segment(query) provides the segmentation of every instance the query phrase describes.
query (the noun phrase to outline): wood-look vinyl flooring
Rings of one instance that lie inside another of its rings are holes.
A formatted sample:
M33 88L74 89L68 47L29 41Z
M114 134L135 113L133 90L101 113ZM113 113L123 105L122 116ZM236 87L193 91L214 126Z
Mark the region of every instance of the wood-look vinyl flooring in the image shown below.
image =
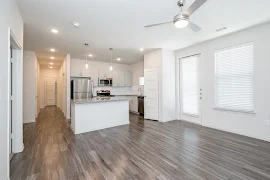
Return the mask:
M95 180L109 180L113 179L120 180L128 179L133 180L137 179L146 180L150 179L169 180L266 180L270 179L270 143L213 129L207 128L181 121L174 121L166 123L162 123L146 120L135 114L130 114L130 125L126 125L83 134L75 136L71 130L68 123L63 117L59 109L55 107L47 107L41 111L36 123L24 124L24 142L25 148L23 153L15 154L11 162L11 180Z

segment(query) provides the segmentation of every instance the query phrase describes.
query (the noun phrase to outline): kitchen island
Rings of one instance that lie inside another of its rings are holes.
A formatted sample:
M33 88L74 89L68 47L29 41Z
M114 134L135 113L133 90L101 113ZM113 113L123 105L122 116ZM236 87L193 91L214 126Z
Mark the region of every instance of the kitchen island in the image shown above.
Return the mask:
M93 97L95 98L82 99L78 99L72 100L71 109L71 128L75 134L79 134L93 131L108 128L122 125L129 124L129 98L123 97Z

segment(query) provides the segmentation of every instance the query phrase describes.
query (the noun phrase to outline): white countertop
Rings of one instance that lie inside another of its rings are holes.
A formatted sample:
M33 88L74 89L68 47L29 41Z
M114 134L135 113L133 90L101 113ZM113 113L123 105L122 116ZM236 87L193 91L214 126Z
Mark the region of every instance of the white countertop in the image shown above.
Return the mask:
M96 97L84 99L75 99L71 101L75 104L93 103L105 102L120 101L127 101L132 99L125 97L121 97L117 96L119 97L115 96L117 97Z

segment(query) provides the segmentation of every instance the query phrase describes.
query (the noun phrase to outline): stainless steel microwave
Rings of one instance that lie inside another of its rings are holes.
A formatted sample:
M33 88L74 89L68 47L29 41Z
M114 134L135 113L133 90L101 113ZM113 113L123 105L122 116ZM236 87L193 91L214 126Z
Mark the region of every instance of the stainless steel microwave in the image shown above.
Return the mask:
M113 79L111 78L99 78L99 86L112 86L113 82Z

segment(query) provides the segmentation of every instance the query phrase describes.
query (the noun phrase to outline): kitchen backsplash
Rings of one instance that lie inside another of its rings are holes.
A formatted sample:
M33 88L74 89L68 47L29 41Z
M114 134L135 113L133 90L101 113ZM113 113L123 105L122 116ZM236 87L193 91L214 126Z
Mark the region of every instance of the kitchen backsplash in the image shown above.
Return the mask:
M127 95L131 94L131 87L111 87L106 86L102 87L94 87L94 96L96 96L96 91L101 90L110 90L112 95Z
M131 89L131 93L133 94L140 95L144 95L144 86L132 86ZM141 88L141 90L138 89Z
M94 94L92 95L96 96L96 91L99 90L110 90L112 95L140 95L140 91L137 90L140 88L142 89L142 95L143 93L143 86L139 86L125 87L108 87L104 86L106 87L94 87Z

